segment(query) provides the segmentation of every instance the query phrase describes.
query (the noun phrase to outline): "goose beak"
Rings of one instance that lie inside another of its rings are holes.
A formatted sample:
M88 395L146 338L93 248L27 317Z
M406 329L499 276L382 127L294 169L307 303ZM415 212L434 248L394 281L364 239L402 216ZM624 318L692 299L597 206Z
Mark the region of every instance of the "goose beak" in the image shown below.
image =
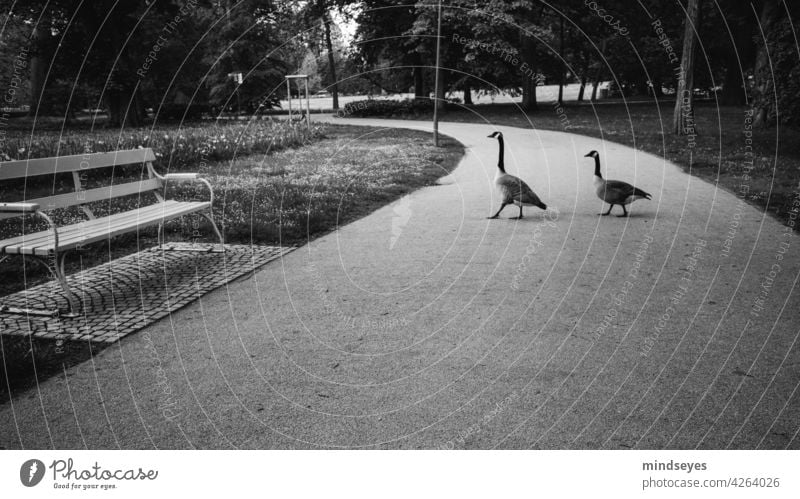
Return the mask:
M592 154L590 153L588 153L583 156L585 157L592 157Z

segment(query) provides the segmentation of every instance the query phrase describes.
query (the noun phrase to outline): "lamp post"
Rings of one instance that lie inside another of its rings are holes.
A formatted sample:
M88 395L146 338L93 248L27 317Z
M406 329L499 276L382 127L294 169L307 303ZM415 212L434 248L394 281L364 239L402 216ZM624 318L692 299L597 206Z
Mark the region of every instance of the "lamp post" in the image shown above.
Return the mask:
M441 31L441 0L439 0L438 5L437 35L436 50L435 75L434 104L434 115L433 119L434 135L434 143L435 147L439 147L438 122L438 117L439 101L438 103L440 80L440 53Z

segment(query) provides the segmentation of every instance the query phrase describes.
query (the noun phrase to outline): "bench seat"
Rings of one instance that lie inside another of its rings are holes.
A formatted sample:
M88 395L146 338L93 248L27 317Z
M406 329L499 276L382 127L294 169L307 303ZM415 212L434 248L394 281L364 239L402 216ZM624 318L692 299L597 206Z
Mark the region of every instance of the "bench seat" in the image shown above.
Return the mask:
M124 212L65 226L58 227L58 245L56 246L53 231L49 229L0 241L0 253L8 254L46 256L104 240L137 229L160 224L169 220L191 213L210 209L211 202L187 202L169 200Z

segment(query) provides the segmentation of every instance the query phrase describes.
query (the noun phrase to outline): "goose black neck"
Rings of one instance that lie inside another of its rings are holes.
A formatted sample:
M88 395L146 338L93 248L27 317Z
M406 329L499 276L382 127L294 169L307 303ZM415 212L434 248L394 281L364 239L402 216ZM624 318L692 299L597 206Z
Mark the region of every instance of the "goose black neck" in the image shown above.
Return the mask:
M602 178L600 166L600 163L599 156L595 156L594 158L595 162L595 176Z
M501 172L505 174L504 163L504 141L502 135L497 137L497 139L499 144L499 148L498 167Z

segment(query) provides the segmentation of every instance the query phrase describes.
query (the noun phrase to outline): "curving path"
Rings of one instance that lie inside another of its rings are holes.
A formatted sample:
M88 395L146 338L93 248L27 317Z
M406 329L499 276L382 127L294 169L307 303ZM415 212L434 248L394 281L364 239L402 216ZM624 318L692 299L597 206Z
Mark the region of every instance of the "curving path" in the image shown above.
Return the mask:
M426 188L291 253L248 279L232 283L59 376L0 407L0 445L7 448L232 448L359 447L420 448L800 448L800 311L796 286L800 268L800 241L777 221L657 157L619 145L577 135L499 127L506 137L506 169L526 179L547 203L559 210L548 215L529 207L522 221L507 220L516 210L509 207L500 220L485 220L498 204L492 185L497 153L491 125L441 123L441 131L468 146L467 154L458 169L434 187ZM593 161L582 156L592 148L600 151L607 177L629 180L653 194L653 202L637 201L630 219L595 216L602 208L591 187ZM344 123L429 129L428 122L352 120Z

